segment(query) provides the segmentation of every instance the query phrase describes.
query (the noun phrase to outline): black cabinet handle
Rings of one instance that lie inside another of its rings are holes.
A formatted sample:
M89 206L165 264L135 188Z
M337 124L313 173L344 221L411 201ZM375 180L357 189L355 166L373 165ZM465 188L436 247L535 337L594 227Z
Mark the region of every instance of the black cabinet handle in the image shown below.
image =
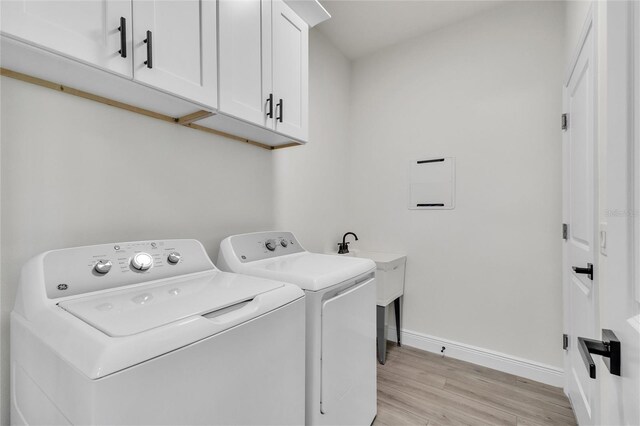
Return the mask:
M276 118L276 120L282 123L283 121L283 99L280 99L277 105L277 111L279 111L279 115Z
M586 274L590 280L593 280L593 266L591 263L587 263L587 268L579 267L572 267L573 271L577 274Z
M121 47L118 53L119 53L122 58L126 58L127 56L127 47L126 24L126 18L122 17L120 19L120 27L119 25L118 29L120 32L120 41Z
M581 337L578 337L578 343L579 351L585 365L589 372L590 378L596 379L596 366L591 354L601 355L605 364L609 370L611 374L620 376L621 372L621 351L620 342L612 330L606 329L602 329L602 341L594 340Z
M266 117L271 118L273 118L273 94L269 94L269 97L267 98L268 106Z
M152 32L148 30L147 31L146 33L147 37L144 41L147 45L147 60L143 62L149 69L153 68L153 62L152 55L153 51L152 46Z

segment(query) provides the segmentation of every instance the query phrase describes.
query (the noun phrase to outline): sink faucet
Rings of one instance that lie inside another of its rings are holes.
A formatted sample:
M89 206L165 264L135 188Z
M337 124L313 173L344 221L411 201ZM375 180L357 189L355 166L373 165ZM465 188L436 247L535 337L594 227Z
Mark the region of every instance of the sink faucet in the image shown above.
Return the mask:
M343 238L342 243L338 243L339 249L338 254L345 254L349 253L349 251L348 246L349 242L346 242L346 238L349 234L354 236L356 241L358 241L358 238L356 234L352 232L348 232L344 234Z

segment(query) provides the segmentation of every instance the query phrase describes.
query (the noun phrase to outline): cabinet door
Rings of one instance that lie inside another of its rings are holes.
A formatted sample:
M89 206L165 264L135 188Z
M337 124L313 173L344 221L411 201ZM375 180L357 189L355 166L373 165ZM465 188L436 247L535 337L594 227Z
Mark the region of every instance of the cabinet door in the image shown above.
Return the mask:
M219 33L219 111L253 123L272 128L274 120L268 116L273 107L273 102L268 100L271 93L271 0L219 0Z
M273 0L272 5L273 20L272 25L273 90L275 98L276 108L275 129L281 133L302 140L307 140L308 130L308 25L281 0Z
M216 0L133 0L134 39L134 80L211 108L217 108L216 32Z
M2 34L45 49L128 77L132 77L131 24L131 0L101 0L57 1L12 0L1 2L1 27ZM126 39L121 39L121 22L125 23L125 31ZM126 51L118 53L124 46Z

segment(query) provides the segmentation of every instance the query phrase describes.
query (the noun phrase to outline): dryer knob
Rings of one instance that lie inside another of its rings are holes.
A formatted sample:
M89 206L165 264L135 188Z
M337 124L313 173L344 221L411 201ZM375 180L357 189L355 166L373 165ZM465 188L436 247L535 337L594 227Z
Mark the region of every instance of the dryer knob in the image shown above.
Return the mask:
M281 246L285 248L289 245L288 244L287 240L283 239L280 242Z
M112 262L109 260L99 260L94 267L95 272L103 275L108 273L112 267Z
M145 271L151 268L153 264L153 260L152 256L143 252L135 254L131 261L131 265L133 269L140 271Z
M274 251L276 248L276 240L272 239L270 239L266 241L265 246L269 251Z
M176 264L181 260L181 254L177 252L172 252L168 255L167 259L168 263L175 265Z

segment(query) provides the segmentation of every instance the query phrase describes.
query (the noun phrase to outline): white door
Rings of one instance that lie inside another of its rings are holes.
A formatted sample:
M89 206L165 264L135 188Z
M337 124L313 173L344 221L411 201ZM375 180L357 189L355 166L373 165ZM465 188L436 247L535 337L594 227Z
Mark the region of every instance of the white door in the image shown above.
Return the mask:
M640 203L640 42L640 5L636 2L607 2L607 121L606 212L607 230L605 250L606 267L601 289L601 317L602 327L613 331L620 342L621 354L621 376L611 375L601 360L596 364L601 373L601 423L609 425L640 425ZM629 20L630 15L635 17L635 24ZM635 101L630 95L635 90Z
M306 141L308 137L308 25L298 16L281 0L272 0L273 62L273 91L275 99L275 128L278 132L291 137Z
M598 271L596 259L597 199L595 124L595 61L593 25L590 25L579 49L577 60L564 89L565 112L568 116L568 126L564 135L564 220L568 225L568 234L564 249L564 291L565 327L569 342L565 358L566 390L572 403L578 422L582 425L598 423L598 391L597 380L591 378L578 350L577 337L601 339L598 317ZM593 275L575 272L574 267L588 269L588 265L592 265Z
M271 128L273 124L273 102L271 72L271 0L219 0L218 12L219 16L218 44L219 48L219 107L220 111L246 121Z
M201 104L206 107L217 108L216 30L216 0L133 0L133 9L134 79L145 84L161 90Z
M37 1L31 0L1 1L1 29L3 34L51 51L128 77L132 77L132 58L131 43L132 25L130 0Z

